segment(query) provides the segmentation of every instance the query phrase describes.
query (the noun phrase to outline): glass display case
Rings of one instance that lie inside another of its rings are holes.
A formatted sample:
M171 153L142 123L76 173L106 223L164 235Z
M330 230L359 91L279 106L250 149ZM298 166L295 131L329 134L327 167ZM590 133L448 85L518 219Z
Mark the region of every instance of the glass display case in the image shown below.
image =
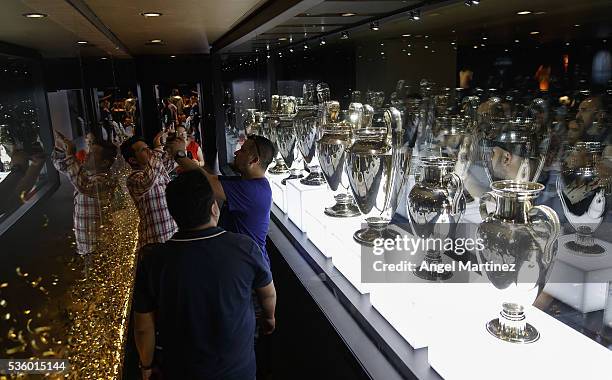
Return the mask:
M415 4L396 2L364 6L326 1L266 31L223 56L227 158L230 162L241 132L251 131L271 139L281 154L267 171L274 198L273 217L275 224L357 320L399 371L421 378L568 378L590 372L592 378L603 378L612 358L612 339L604 316L612 271L612 252L609 203L612 187L612 62L610 34L605 15L612 11L610 2L496 1ZM433 375L412 362L418 350L424 350ZM478 373L464 364L477 357L487 362ZM309 182L304 178L321 170L325 181ZM509 361L522 363L511 371L499 370ZM316 113L316 123L305 122L305 111ZM407 346L395 346L390 336L399 337ZM558 347L572 347L571 353L561 352ZM247 128L238 115L247 115Z
M39 59L25 51L3 44L0 48L0 76L2 83L0 89L0 234L7 230L10 226L40 199L54 190L58 183L57 173L49 161L49 155L52 149L52 143L47 101L44 90Z

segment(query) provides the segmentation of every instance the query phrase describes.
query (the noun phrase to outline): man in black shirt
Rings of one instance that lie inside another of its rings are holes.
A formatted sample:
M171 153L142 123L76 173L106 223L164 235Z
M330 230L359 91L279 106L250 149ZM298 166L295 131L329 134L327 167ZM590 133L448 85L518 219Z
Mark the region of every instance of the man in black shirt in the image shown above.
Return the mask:
M225 231L217 226L219 210L209 183L201 171L186 171L167 185L166 194L169 211L180 229L167 243L152 246L145 250L138 269L134 298L136 344L139 352L143 378L151 378L155 345L163 347L159 366L164 379L233 380L254 380L256 371L254 348L255 318L251 296L254 288L263 308L261 328L264 334L270 334L275 328L274 314L276 295L268 263L263 257L257 244L247 236Z

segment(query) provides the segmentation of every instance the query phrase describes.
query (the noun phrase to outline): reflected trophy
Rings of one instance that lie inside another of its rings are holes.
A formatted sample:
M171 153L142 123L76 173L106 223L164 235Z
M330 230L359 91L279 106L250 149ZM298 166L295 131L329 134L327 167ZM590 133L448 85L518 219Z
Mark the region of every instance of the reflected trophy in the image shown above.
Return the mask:
M564 213L568 221L576 231L575 239L565 243L566 248L578 255L593 256L605 255L606 251L596 240L592 235L602 222L607 210L606 198L610 178L601 172L603 157L602 159L603 145L599 142L578 142L571 148L568 157L563 161L561 174L557 180L557 189L563 208Z
M502 340L515 343L534 343L540 335L537 329L527 322L523 305L531 305L543 289L549 276L557 250L557 242L560 232L560 224L556 211L546 206L533 206L533 202L544 188L540 183L505 180L493 182L491 186L492 191L484 194L480 200L480 211L483 221L479 226L476 237L482 240L483 249L477 254L481 264L490 264L499 266L483 271L489 281L498 290L503 302L499 317L488 322L486 328L493 335ZM488 211L486 203L492 201L496 207L493 212ZM499 268L504 264L514 265L514 270L504 270Z

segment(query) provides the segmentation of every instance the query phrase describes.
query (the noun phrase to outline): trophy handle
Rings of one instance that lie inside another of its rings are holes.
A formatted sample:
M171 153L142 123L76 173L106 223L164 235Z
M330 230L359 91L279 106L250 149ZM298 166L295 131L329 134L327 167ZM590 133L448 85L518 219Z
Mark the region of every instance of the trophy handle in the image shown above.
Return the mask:
M544 264L550 264L553 258L552 246L556 243L561 231L560 222L557 213L550 207L543 205L537 205L539 206L534 206L529 210L530 218L531 220L536 222L540 220L546 224L550 233L545 246L544 256L542 260ZM537 215L542 214L544 217L540 219Z
M495 199L492 192L485 192L480 198L480 204L479 208L481 217L484 220L489 217L492 213L488 211L487 204L488 201L493 201L494 203Z
M464 189L463 183L461 179L457 174L453 173L449 173L443 178L448 179L446 187L447 189L451 204L451 211L453 215L457 214L459 209L459 205Z

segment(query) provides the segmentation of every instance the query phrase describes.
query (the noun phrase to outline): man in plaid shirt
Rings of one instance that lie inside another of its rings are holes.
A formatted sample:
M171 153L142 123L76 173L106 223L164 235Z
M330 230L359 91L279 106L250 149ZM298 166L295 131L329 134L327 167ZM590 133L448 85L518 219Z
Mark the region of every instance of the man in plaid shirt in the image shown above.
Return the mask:
M74 206L73 221L77 248L77 252L82 255L94 252L97 247L99 228L105 215L109 211L111 198L118 184L116 176L110 174L110 169L116 158L117 150L115 146L104 143L94 143L82 164L75 156L75 144L56 130L55 135L55 149L52 156L54 165L59 171L66 175L74 188Z
M166 186L170 181L169 173L175 166L174 160L161 149L161 133L155 137L154 143L155 149L151 149L141 137L134 136L124 142L121 146L122 154L125 160L135 170L127 177L127 187L139 213L140 218L137 250L148 244L166 242L177 231L177 227L167 208L165 192Z

